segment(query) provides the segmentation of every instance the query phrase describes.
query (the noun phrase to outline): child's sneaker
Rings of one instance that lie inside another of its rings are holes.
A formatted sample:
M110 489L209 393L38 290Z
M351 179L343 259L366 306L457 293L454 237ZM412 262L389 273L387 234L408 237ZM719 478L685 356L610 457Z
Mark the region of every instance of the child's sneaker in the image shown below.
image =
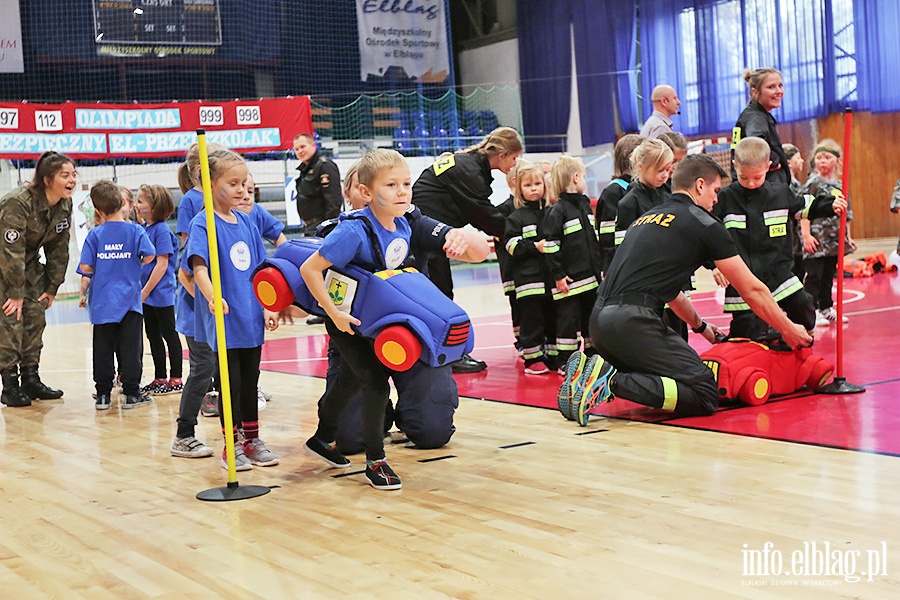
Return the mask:
M351 462L338 451L334 442L329 444L324 442L313 436L307 440L304 447L308 453L323 460L332 467L337 468L346 468L350 466Z
M549 368L543 362L539 361L524 367L524 373L532 375L541 375L546 374L550 372Z
M242 444L238 444L236 443L234 447L235 451L235 471L245 471L253 469L253 465L246 455L243 448ZM221 466L226 470L228 467L226 454L227 452L227 448L223 448L222 455L220 461Z
M260 388L262 387L258 387L258 393L262 395L266 402L270 402L273 398L273 394L265 391Z
M572 400L574 383L580 378L587 360L586 355L579 351L575 351L569 358L565 366L559 369L559 373L564 376L564 380L560 386L557 397L558 408L562 415L568 420L572 420L569 407Z
M384 459L376 461L367 461L367 465L365 473L366 478L369 484L375 488L381 490L391 490L400 489L402 486L400 479Z
M98 410L107 410L111 408L111 398L109 394L99 395L98 397L95 393L96 402L95 400L95 408Z
M168 391L167 393L180 393L183 389L183 382L181 378L170 378L168 381L166 386Z
M266 408L266 400L263 394L261 389L258 388L257 399L257 404L258 412L264 411Z
M572 391L572 402L570 406L570 415L582 426L586 426L589 418L589 412L596 404L613 400L613 395L610 389L610 380L617 370L597 354L590 357L584 367L581 376L576 382Z
M159 390L165 386L167 382L165 379L154 379L152 382L144 386L140 390L142 394L148 394L159 393Z
M170 450L171 456L190 458L199 458L213 456L214 450L201 442L195 437L191 436L184 438L177 438L174 440Z
M257 437L251 440L247 440L242 443L243 450L246 456L253 465L266 467L276 465L280 462L278 457L268 450L261 438Z
M141 406L148 405L153 402L153 398L143 393L137 396L126 396L126 397L122 404L122 409L132 409Z
M209 391L204 397L201 406L201 414L205 417L216 417L219 415L218 400L218 392L214 391Z

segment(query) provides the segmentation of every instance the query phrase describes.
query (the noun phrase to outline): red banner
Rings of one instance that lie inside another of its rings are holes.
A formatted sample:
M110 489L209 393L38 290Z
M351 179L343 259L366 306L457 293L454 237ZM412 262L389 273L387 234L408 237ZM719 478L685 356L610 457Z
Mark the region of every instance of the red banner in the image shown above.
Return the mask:
M311 104L308 96L282 98L217 102L178 102L151 104L85 104L69 102L62 104L0 103L0 158L15 159L32 159L49 150L54 150L78 159L99 159L123 157L163 157L183 155L196 139L196 129L206 129L208 143L217 143L243 154L291 149L295 134L313 132Z

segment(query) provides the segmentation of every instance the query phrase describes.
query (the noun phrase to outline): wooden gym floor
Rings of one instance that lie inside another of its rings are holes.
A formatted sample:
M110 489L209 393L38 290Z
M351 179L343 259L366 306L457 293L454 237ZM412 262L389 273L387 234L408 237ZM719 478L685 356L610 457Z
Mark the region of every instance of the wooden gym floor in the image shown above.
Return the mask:
M267 353L260 382L274 397L261 416L261 434L282 464L238 474L240 483L273 486L264 497L229 503L199 502L196 492L225 485L227 474L215 458L188 460L169 456L179 396L159 396L149 408L96 412L91 398L90 327L71 299L52 308L41 368L45 381L66 391L65 398L21 409L2 408L0 443L5 463L0 476L0 588L8 598L629 598L893 598L900 594L900 459L895 452L847 444L818 444L818 437L763 435L759 408L729 411L708 419L744 417L729 425L655 423L623 414L594 417L586 429L565 421L553 410L461 397L456 434L446 448L424 452L392 444L387 455L404 483L401 491L379 492L364 484L360 475L340 477L300 450L316 425L315 404L325 385L321 378L294 373L322 363L322 326L287 325L269 337L294 353ZM805 397L765 405L788 431L853 431L856 439L900 439L899 412L878 409L881 398L896 401L897 381L899 278L896 274L873 277L868 297L884 295L877 311L851 316L844 334L853 344L870 337L878 347L844 357L848 380L870 386L866 394L850 397ZM489 359L489 373L519 370L503 336L489 328L509 317L490 265L457 272L458 299L476 321L476 355ZM197 435L221 452L218 420L201 417ZM477 378L459 379L461 391L479 398L492 398ZM556 386L537 382L505 394L515 400ZM860 420L847 420L848 407L869 406L878 397ZM879 240L863 248L891 250L892 240ZM702 314L718 317L719 306L707 301ZM145 377L153 375L150 355L145 356ZM819 348L828 355L825 331ZM364 462L355 455L353 472Z

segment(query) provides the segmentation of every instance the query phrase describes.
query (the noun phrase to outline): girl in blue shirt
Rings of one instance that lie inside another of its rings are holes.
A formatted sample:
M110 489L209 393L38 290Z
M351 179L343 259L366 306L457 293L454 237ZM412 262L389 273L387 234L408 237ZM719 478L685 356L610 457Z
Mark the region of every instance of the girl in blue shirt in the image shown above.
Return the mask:
M270 466L278 464L279 458L268 450L259 435L257 392L262 345L264 341L264 329L275 330L278 326L278 314L263 310L254 296L250 274L266 255L258 232L247 215L235 210L244 196L248 171L242 156L228 150L217 150L209 154L210 173L222 289L222 298L232 403L238 405L245 439L238 445L236 425L231 433L235 438L235 462L238 470L246 470L254 466ZM216 336L213 302L214 293L209 271L208 233L205 212L201 212L192 220L186 248L186 263L193 272L195 287L195 338L217 351L219 341ZM223 450L222 465L227 468ZM220 423L222 413L220 397Z
M177 240L165 221L174 213L174 203L170 192L163 185L140 185L136 200L136 211L139 218L143 220L146 233L156 249L156 261L142 267L141 279L143 284L142 295L145 329L151 351L155 372L153 381L141 390L146 393L163 394L179 391L183 388L182 379L182 345L175 327L175 265L177 253ZM167 378L166 363L166 347L170 362L170 378Z

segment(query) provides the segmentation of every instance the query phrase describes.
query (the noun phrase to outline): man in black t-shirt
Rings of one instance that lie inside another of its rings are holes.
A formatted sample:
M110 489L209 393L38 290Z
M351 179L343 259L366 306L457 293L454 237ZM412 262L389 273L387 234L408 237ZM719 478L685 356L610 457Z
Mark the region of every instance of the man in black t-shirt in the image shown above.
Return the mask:
M585 426L592 406L619 396L637 403L674 412L677 416L708 415L717 411L719 397L715 378L688 343L663 323L662 312L666 304L694 330L713 344L722 332L699 317L690 300L680 291L683 283L702 265L712 261L759 316L780 332L790 347L807 346L813 341L803 326L792 323L778 306L765 285L751 273L722 222L710 214L725 173L708 155L690 155L679 163L673 176L673 195L669 200L647 212L630 226L601 286L591 319L591 338L600 356L587 358L579 353L570 359L559 395L560 409Z

